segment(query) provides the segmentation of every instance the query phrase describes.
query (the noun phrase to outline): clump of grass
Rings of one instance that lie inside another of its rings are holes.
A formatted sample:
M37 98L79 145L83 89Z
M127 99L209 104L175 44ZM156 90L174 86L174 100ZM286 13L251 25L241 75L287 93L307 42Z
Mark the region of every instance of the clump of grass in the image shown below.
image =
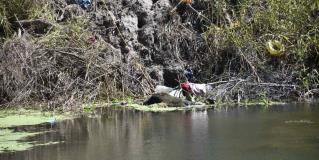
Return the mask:
M1 2L0 0L0 28L6 37L7 37L11 36L14 32L15 28L19 27L17 25L17 21L20 20L30 19L30 18L34 17L36 12L41 9L44 11L44 8L46 8L42 6L49 2L46 2L42 0L14 0L6 1L2 0ZM43 15L45 14L40 14Z
M45 36L41 37L38 43L43 45L47 47L54 47L58 46L60 47L64 47L85 48L89 48L92 44L89 43L89 38L95 38L92 32L87 31L88 25L88 21L80 17L75 17L75 18L63 24L57 24L53 30Z
M18 28L23 27L16 21L23 20L44 19L45 21L49 21L50 23L55 24L55 27L53 28L45 35L36 40L38 44L43 45L47 47L55 47L57 46L62 47L69 46L67 47L86 48L90 46L87 40L92 36L93 36L91 32L87 31L88 27L88 22L85 17L75 16L70 20L63 23L57 23L57 19L58 15L55 10L53 2L48 2L41 0L14 0L12 1L0 1L0 28L6 36L6 37L10 37Z

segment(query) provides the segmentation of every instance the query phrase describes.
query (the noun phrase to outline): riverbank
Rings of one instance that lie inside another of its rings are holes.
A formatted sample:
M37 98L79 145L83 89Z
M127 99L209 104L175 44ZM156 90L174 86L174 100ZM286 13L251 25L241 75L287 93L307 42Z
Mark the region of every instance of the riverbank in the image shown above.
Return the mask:
M81 8L75 0L58 0L52 1L38 0L22 1L14 0L9 3L5 1L0 1L0 106L13 106L39 101L46 104L52 110L56 109L69 110L73 107L102 100L122 99L126 97L140 97L145 98L153 93L156 85L164 85L170 87L175 87L186 80L183 73L186 66L193 69L195 83L212 83L214 96L223 102L232 101L240 101L247 99L268 99L272 101L278 101L282 99L293 98L297 100L309 99L319 96L318 49L318 23L318 2L314 0L302 1L289 0L289 2L273 1L266 2L253 0L237 1L195 1L191 4L184 4L177 1L162 0L158 1L146 0L126 1L107 1L99 0L95 1L87 8Z

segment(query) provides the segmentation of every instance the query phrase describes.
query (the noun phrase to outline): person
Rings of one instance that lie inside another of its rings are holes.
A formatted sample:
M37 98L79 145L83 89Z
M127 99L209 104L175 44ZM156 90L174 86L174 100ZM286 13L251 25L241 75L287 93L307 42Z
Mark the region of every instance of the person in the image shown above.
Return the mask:
M186 78L188 82L193 82L194 80L194 76L193 71L190 66L186 66L184 71L184 75Z
M212 89L212 87L210 85L206 84L201 84L195 83L185 82L180 84L181 88L183 91L183 93L187 100L192 101L194 101L194 97L196 96L201 97L206 97L206 101L211 104L215 103L214 102L214 98L208 96L208 91L209 93Z
M91 0L78 0L78 3L82 9L88 9L89 8L91 4Z

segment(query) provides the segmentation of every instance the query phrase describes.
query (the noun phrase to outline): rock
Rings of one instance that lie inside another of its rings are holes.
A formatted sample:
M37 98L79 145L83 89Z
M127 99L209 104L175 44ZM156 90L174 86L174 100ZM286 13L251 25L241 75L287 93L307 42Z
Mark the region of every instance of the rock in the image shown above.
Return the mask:
M124 38L126 38L130 40L133 38L133 39L137 39L137 35L136 35L138 28L138 19L136 15L132 12L129 12L129 13L122 15L121 21L122 25L121 28L123 32L122 34L126 37Z
M141 30L139 30L138 35L138 42L147 47L151 47L154 43L154 29L151 27L147 27Z
M120 50L123 57L123 61L127 63L132 59L140 59L147 68L149 76L159 84L166 85L170 87L175 87L178 83L177 79L178 79L183 70L183 65L186 60L192 62L197 52L198 47L192 47L196 38L201 37L198 33L198 37L194 36L196 33L192 27L192 25L183 25L179 14L171 14L171 11L178 2L176 1L171 2L170 0L123 0L121 1L108 1L100 5L98 9L92 13L95 20L94 30L97 30L104 40L116 49Z

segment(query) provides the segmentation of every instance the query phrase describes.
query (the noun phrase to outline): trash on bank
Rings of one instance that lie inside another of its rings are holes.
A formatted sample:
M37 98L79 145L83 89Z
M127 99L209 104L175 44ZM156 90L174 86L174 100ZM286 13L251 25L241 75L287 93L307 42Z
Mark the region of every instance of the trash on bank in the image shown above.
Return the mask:
M284 45L280 42L276 40L271 40L266 43L266 47L270 55L270 56L277 57L282 56L284 52Z

